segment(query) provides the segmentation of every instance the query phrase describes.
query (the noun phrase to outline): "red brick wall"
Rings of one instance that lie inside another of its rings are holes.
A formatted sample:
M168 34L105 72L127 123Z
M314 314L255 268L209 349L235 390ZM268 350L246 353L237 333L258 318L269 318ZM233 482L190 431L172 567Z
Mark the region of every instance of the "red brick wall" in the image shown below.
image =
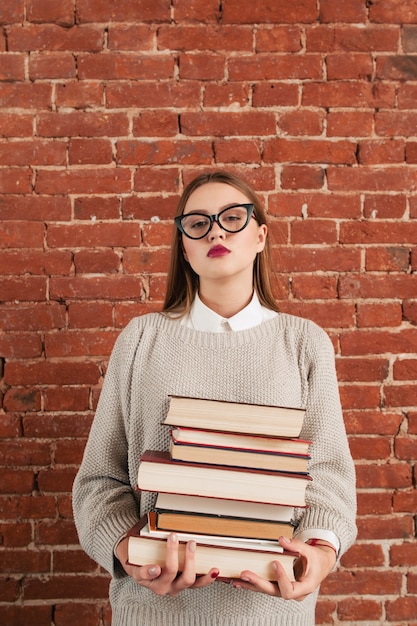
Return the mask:
M0 324L1 469L0 490L0 622L8 626L68 626L76 621L84 626L109 625L108 578L78 547L71 511L71 487L92 418L108 356L118 332L132 316L159 308L163 297L173 211L184 182L208 167L228 168L246 176L264 198L270 214L277 279L276 290L282 309L314 319L328 330L334 342L347 428L357 468L359 507L359 540L323 586L316 619L319 624L417 624L417 545L415 540L417 407L417 3L413 0L262 0L4 0L0 5Z

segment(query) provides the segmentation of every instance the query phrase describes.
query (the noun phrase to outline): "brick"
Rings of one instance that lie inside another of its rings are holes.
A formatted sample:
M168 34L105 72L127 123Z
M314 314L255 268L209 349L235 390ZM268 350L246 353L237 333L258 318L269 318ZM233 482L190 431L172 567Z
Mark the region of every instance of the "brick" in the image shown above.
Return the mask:
M71 217L71 206L69 198L59 197L35 196L31 195L21 196L2 196L0 204L0 220L48 221L68 221Z
M2 557L0 569L4 572L11 573L46 573L50 571L50 565L51 557L50 552L38 552L25 550L24 552L8 551L2 551Z
M23 81L25 78L25 56L17 53L4 53L0 52L0 81Z
M231 57L228 63L228 68L229 80L248 80L252 81L275 80L320 80L323 75L322 59L320 55L310 54L301 56L293 55L278 55L274 56L266 54L264 55L259 54L240 57Z
M299 221L294 221L291 225L290 234L291 238L291 242L297 245L308 244L320 244L335 245L337 241L337 236L336 223L331 220L320 220L316 219L311 221L307 220Z
M120 271L120 258L116 253L111 250L105 250L101 251L97 250L84 250L75 253L74 258L75 269L77 274L88 273L103 273L103 274Z
M149 273L162 273L167 274L169 264L170 254L169 249L159 249L156 250L144 249L126 251L123 264L124 272L128 274Z
M30 273L35 275L70 274L72 267L72 258L70 252L66 251L52 251L44 252L40 250L32 250L22 247L21 249L12 251L4 250L0 250L0 274L11 275L24 275Z
M373 119L373 113L364 111L330 111L327 115L327 137L367 137L372 133L374 117Z
M409 277L408 275L401 276L397 276L393 274L389 282L385 281L382 276L380 277L376 275L359 277L356 275L346 278L342 278L339 283L339 291L340 297L344 298L348 297L375 298L401 298L408 299L413 298L416 293L413 276ZM372 282L373 289L370 287ZM371 292L374 294L372 297Z
M42 194L69 194L73 193L80 194L97 193L99 194L126 193L130 192L130 179L131 175L130 171L120 168L107 168L102 169L92 168L91 169L75 170L39 170L36 177L35 192Z
M0 535L2 542L2 557L5 553L5 557L10 556L10 552L7 554L4 548L23 547L27 546L32 540L32 529L30 524L18 522L14 519L14 524L0 524ZM1 570L2 572L9 573L2 563Z
M77 70L76 67L75 59L72 53L68 52L39 52L30 55L29 66L29 75L32 80L65 78L63 79L75 79Z
M372 24L368 22L365 29L362 24L352 24L347 26L342 23L327 25L308 25L306 28L306 49L311 52L355 51L360 52L370 51L375 52L398 52L401 33L401 29L397 26L390 24L386 26ZM331 4L327 1L328 6ZM338 9L333 5L336 10Z
M312 0L284 0L277 5L273 0L266 0L262 4L250 5L243 4L237 0L224 0L222 7L222 18L224 23L256 23L263 22L284 24L282 23L314 22L318 19L318 15L316 3Z
M279 116L279 126L284 135L295 136L305 135L314 136L318 136L322 134L324 127L325 114L321 111L296 110L284 113Z
M299 216L308 215L306 217L358 219L361 215L360 197L354 196L347 194L333 194L317 192L310 193L306 192L298 192L296 193L282 193L269 195L268 202L268 214L281 217L284 215L293 216Z
M52 606L44 605L26 605L24 606L14 605L2 606L0 609L0 618L3 623L9 626L49 626L53 618L52 615Z
M415 385L408 385L404 384L402 385L398 385L386 386L384 389L386 407L387 406L399 407L404 406L415 406L417 403L417 390Z
M378 411L372 412L346 411L344 415L348 433L353 434L367 434L394 435L397 433L403 419L403 415L392 412L382 412Z
M19 221L15 222L11 221L1 223L0 228L0 248L42 248L44 244L44 237L45 229L44 224L36 222L29 222Z
M383 615L382 605L378 601L371 599L351 598L340 602L339 601L337 612L339 619L346 621L355 621L359 615L364 621L372 622L373 621L381 623Z
M165 49L194 52L199 51L209 52L230 51L251 52L253 48L253 35L252 28L243 26L234 26L216 25L208 23L201 25L196 24L190 25L175 23L177 24L168 26L162 25L157 32L157 43L158 49L164 50Z
M255 48L257 53L264 52L287 52L300 52L302 48L302 32L299 25L287 25L273 24L268 28L261 28L255 32L256 39Z
M356 471L358 488L374 488L397 489L410 487L412 483L412 472L408 463L397 463L388 464L376 466L376 465L356 464ZM410 522L412 526L412 520L410 517ZM389 520L386 525L389 526L389 521Z
M233 108L246 106L249 102L249 88L247 84L243 82L236 82L232 83L228 82L226 83L216 84L208 83L204 85L203 102L204 106L209 107L228 107ZM260 103L254 94L253 99L253 106L267 106L269 105ZM288 87L284 86L285 93L288 93ZM297 88L293 89L291 85L291 92L297 91ZM256 85L253 90L256 91Z
M28 0L27 5L27 19L31 22L55 22L64 26L72 25L74 22L74 6L72 0L63 0L58 5L52 0Z
M103 27L87 26L61 26L55 23L45 24L29 24L12 26L8 30L8 45L10 50L17 51L27 51L31 52L40 51L50 52L61 51L83 51L98 52L102 50L104 42L104 31Z
M143 0L140 4L132 3L128 0L121 0L116 4L111 0L77 0L77 16L80 23L89 22L141 22L170 21L170 8L171 4L170 0Z
M340 388L340 397L343 408L348 410L367 409L374 409L381 406L380 387L378 386L364 385L354 384L356 385L345 385Z
M9 577L5 578L0 576L0 592L2 599L3 603L12 603L18 600L20 592L20 588L19 581ZM7 611L10 613L9 609L13 609L13 606L7 606L3 605L0 609L0 617L2 621ZM7 623L12 623L5 620L3 620Z
M99 379L99 370L96 364L87 362L81 363L61 361L53 362L45 360L41 361L14 362L10 362L6 363L4 378L5 382L11 386L40 385L71 385L83 383L88 384L96 384Z
M0 24L10 24L15 22L19 22L23 21L24 17L24 0L11 0L6 3L2 3L0 10Z
M364 22L366 19L366 7L362 1L362 0L352 0L343 7L337 4L336 5L330 0L321 0L320 5L320 11L319 18L321 22L335 22L339 23L342 22Z
M0 311L1 311L2 327L3 331L30 331L47 330L51 328L61 328L65 326L65 307L57 303L39 303L35 305L29 304L21 304L18 309L15 305L2 305Z
M401 305L398 303L391 303L374 303L370 304L364 303L359 303L357 306L357 318L358 328L374 327L377 328L391 326L391 327L400 326L402 321L402 314Z
M39 545L44 546L49 545L53 545L57 546L62 545L73 545L78 543L78 539L76 529L73 521L55 520L53 521L37 521L35 524L35 545Z
M54 551L54 572L61 573L59 572L66 573L91 572L97 571L97 564L92 561L82 550L75 550L65 549L63 550L58 550ZM96 612L98 607L91 606ZM74 613L72 613L73 618Z
M8 332L10 333L5 333L0 336L0 353L7 359L27 359L39 357L42 353L42 344L41 337L38 335L30 333L18 333Z
M394 363L393 368L393 374L394 380L415 380L417 373L417 359L411 359L403 358L402 359L400 355Z
M34 485L34 476L33 471L25 470L20 470L5 468L2 472L2 479L0 487L0 494L20 494L31 493Z
M226 140L220 139L214 140L214 152L216 163L261 163L261 145L260 141L256 139L250 140L230 139Z
M0 136L5 137L32 137L33 133L33 116L22 113L23 114L7 113L0 113Z
M412 490L404 491L405 490L397 491L393 496L393 508L394 512L404 512L415 511L417 504L417 491L413 488Z
M337 288L335 279L331 277L311 277L297 276L292 279L291 286L291 294L302 302L295 303L291 303L280 305L290 312L301 315L301 311L309 312L313 315L325 317L329 319L323 310L327 307L333 308L329 301L337 295ZM332 323L337 319L337 323L342 327L351 323L348 320L352 319L346 313L346 308L344 311L334 303L336 313L345 313L340 320L336 317L332 317ZM320 307L316 304L303 302L306 300L314 300L320 299L326 302Z
M400 23L415 23L417 15L417 10L413 3L404 5L398 0L381 0L370 7L370 17L371 21L379 22Z
M70 299L87 300L92 300L96 299L105 300L117 300L141 298L142 294L142 287L141 282L137 277L123 276L116 275L111 277L88 277L84 276L70 277L53 277L50 281L50 296L52 300Z
M69 113L41 113L37 119L37 132L40 137L65 137L70 136L83 137L119 136L128 134L128 121L126 115L121 113L83 112L78 111Z
M44 576L40 579L34 578L27 578L24 583L24 592L26 600L53 599L58 598L71 600L79 598L82 599L103 599L108 597L108 591L109 579L107 575L97 576L77 575Z
M73 623L74 615L77 615L77 619L84 626L100 626L101 623L100 616L101 611L100 606L88 604L89 603L82 604L78 602L74 603L70 602L69 603L56 605L54 612L54 619L56 626L71 626ZM57 556L61 557L61 553L56 553Z
M328 188L337 192L349 188L353 190L370 191L376 191L390 189L393 191L404 191L414 185L415 173L411 168L407 169L400 166L385 167L379 170L371 166L364 166L355 170L351 168L335 168L330 166L327 170Z
M312 81L303 86L302 106L328 107L361 108L376 108L380 107L385 108L393 107L395 98L393 86L389 84L380 84L375 89L373 85L366 82L347 81L317 82Z
M384 439L380 437L360 437L354 438L350 437L349 444L352 455L354 459L363 460L372 460L377 461L382 458L389 458L391 451L390 441L388 438Z
M67 331L62 331L58 334L48 334L45 338L45 353L48 358L70 357L95 356L108 356L112 349L118 334L116 331L109 330L101 331L96 330L94 331L88 330L84 331L72 330Z
M343 355L384 354L391 352L395 354L415 352L417 337L417 331L414 329L406 329L400 334L394 331L364 330L356 332L349 332L341 336L340 341L341 349Z
M153 196L145 197L140 194L123 198L122 203L122 211L123 219L130 220L149 220L155 216L162 220L168 219L172 219L174 214L177 201L177 195L167 195L164 197ZM174 185L178 182L174 180Z
M36 497L29 495L30 496L6 497L0 498L0 510L2 519L7 520L26 520L50 518L54 519L56 514L56 504L54 496L43 496L37 495ZM31 526L29 525L30 535L29 541L31 537ZM27 545L27 541L24 545Z
M47 279L43 277L27 277L11 279L7 278L3 280L0 276L0 289L1 297L3 302L13 302L37 301L41 302L46 300Z
M0 96L3 109L16 108L21 109L23 103L26 109L46 109L50 107L52 99L52 88L50 84L44 83L14 83L10 84L6 83L0 84Z
M178 121L178 116L175 112L161 110L163 111L142 111L133 120L133 135L141 137L148 136L153 138L156 134L162 137L174 136L179 132Z
M355 153L356 149L356 144L348 141L329 141L304 139L292 140L278 138L265 141L264 160L268 162L315 163L356 163Z
M351 547L348 552L343 555L342 560L343 567L354 568L359 564L363 567L372 568L383 567L385 564L385 556L381 545L375 544L368 545L363 543L359 544L357 543Z
M152 25L144 24L126 24L121 23L117 24L111 24L108 30L108 48L111 50L121 50L128 51L149 50L153 49L155 33L155 29Z
M74 469L53 469L49 470L41 470L38 475L38 486L40 491L48 493L71 492L73 482L76 472ZM75 532L74 533L74 543L76 543Z
M108 107L116 109L129 107L138 108L145 108L155 109L166 108L166 103L169 103L169 108L198 107L200 103L200 85L196 82L186 82L182 83L168 82L139 81L141 83L133 82L125 84L121 82L117 82L108 84L106 90L106 97ZM1 95L1 85L0 87L0 97Z
M117 53L110 52L105 55L89 54L85 55L83 54L78 55L78 77L82 80L139 80L144 76L151 77L155 80L167 80L173 77L175 65L175 61L174 57L168 54L164 55L133 55L121 52Z
M381 194L373 195L369 195L365 194L363 214L365 218L376 217L383 219L387 218L392 219L398 218L399 219L403 217L406 210L406 198L398 194L394 196Z
M174 14L175 19L178 20L202 22L218 22L220 18L219 7L217 0L193 0L189 1L185 0L173 0Z
M179 171L177 167L163 168L143 166L137 169L134 178L133 188L135 192L151 192L176 194L178 191L180 178L179 175ZM172 205L171 200L168 206Z
M87 437L91 426L92 416L83 414L61 415L38 414L37 416L27 415L23 417L23 423L24 435L27 437L34 437L58 439L63 438L72 438L75 434L79 437Z
M358 515L391 515L392 511L392 498L393 500L392 492L388 491L381 493L370 491L357 494L358 504ZM369 544L364 544L365 549L370 548Z
M196 163L210 165L213 158L212 141L192 141L188 140L172 141L160 141L156 145L154 141L124 140L117 142L117 162L121 165L148 165L152 164L161 165L173 163L196 164Z
M77 220L86 220L90 221L101 220L114 220L120 218L120 198L116 197L92 197L79 197L74 200L74 218Z
M352 53L348 55L341 53L328 54L326 58L327 76L327 80L371 80L373 75L373 59L370 54L362 53Z
M280 271L289 272L337 271L351 271L355 269L359 263L359 255L358 250L341 250L337 248L326 249L312 247L308 249L290 247L292 248L278 249L276 256L274 249L272 254L274 266L279 267ZM331 282L332 286L335 283Z
M179 73L180 79L188 80L219 81L225 78L225 70L226 64L225 57L221 55L208 54L204 53L188 53L179 55Z
M225 113L192 113L185 113L181 115L181 132L186 135L199 136L228 136L245 135L249 136L256 135L264 135L275 134L275 117L273 113L263 112Z
M359 142L358 162L365 165L373 164L396 163L403 163L405 160L405 145L404 141L386 140L369 140Z
M4 412L20 412L25 413L31 411L33 412L41 410L41 395L39 390L21 388L17 387L17 388L10 389L5 392L3 403Z
M411 620L415 619L417 611L417 598L411 597L402 597L391 601L387 601L386 606L386 616L389 621L397 621L395 620L407 621L407 623L411 625Z
M55 464L62 465L81 464L86 443L85 439L74 439L70 440L61 440L56 443L54 457Z
M417 325L417 300L406 300L403 304L403 312L405 319L412 323L412 324Z
M83 139L72 139L69 143L69 161L70 165L78 164L78 165L95 163L98 164L108 164L112 162L113 157L112 146L109 140Z
M48 465L51 461L51 451L49 443L42 443L30 440L20 438L15 441L0 442L0 448L2 452L2 464L14 466L37 465L35 466Z
M31 184L32 174L30 170L24 167L17 169L12 169L8 168L0 169L0 191L4 194L27 193L31 193Z
M322 584L320 592L324 595L338 595L340 594L352 596L374 595L378 596L385 595L399 595L401 590L402 574L398 572L391 571L388 569L383 571L372 571L372 575L366 570L356 572L340 571L330 575Z
M281 172L281 183L282 189L322 189L324 183L325 177L324 169L320 166L288 165L283 165Z
M13 415L9 415L2 413L0 420L0 436L3 437L8 438L21 436L21 425L20 416Z
M364 221L362 222L341 224L340 239L341 243L365 243L369 244L376 243L417 243L417 224L413 222L398 222L394 223L387 221ZM402 248L391 248L391 250L398 250Z
M275 82L259 83L254 84L253 93L253 107L260 107L291 106L297 106L299 91L297 84L292 84ZM283 120L281 125L281 121L285 114L280 117L280 125L285 129L286 125L291 124L291 120ZM296 116L298 112L289 112L286 116ZM302 128L304 132L304 126L300 125L298 135ZM309 134L305 128L305 134Z
M408 53L417 52L417 30L415 26L404 26L402 29L402 38L404 51Z
M338 358L336 363L338 376L338 381L343 382L368 381L368 382L377 381L383 381L387 378L389 371L389 360L382 358L376 358L373 356L369 358Z
M75 81L64 81L64 82L56 85L56 104L60 107L71 107L75 109L87 109L102 105L104 98L104 88L103 83L89 83L91 82L82 83Z

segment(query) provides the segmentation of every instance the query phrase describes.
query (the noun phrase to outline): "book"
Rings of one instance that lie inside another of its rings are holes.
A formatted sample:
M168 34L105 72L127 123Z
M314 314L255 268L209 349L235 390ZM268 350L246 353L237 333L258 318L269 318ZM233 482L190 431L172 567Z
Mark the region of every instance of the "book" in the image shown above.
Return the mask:
M286 454L290 454L309 457L309 446L313 442L296 438L268 437L264 437L260 435L250 435L217 431L203 430L191 428L176 427L171 429L171 438L175 443L184 444L199 445L219 447L229 449L247 450L272 453Z
M307 484L311 477L306 474L275 472L253 469L242 470L241 468L192 463L171 460L168 452L152 451L147 450L142 456L140 460L137 480L138 488L143 491L177 493L188 495L196 495L273 504L285 504L290 506L305 507L305 492Z
M305 413L304 409L298 408L282 407L229 402L175 396L171 396L168 413L163 423L167 425L188 427L200 429L244 433L254 435L261 435L274 437L278 436L290 438L299 437L301 430Z
M221 578L232 579L239 578L243 570L250 570L267 580L276 580L275 573L272 565L273 561L279 561L283 566L290 580L294 580L293 566L295 558L294 554L283 551L282 553L274 552L264 549L255 549L249 550L223 545L209 545L202 543L197 543L195 554L195 563L197 575L206 574L213 566L219 569ZM128 532L128 564L142 566L140 565L154 564L164 567L166 558L166 540L147 536L141 536L140 532L142 527L146 525L146 516ZM182 570L184 563L185 542L179 541L179 570Z
M266 469L267 470L306 473L308 468L308 458L290 455L269 453L257 451L253 452L246 450L233 449L209 446L177 443L171 439L169 450L172 459L175 460L197 463L232 466L244 468Z
M201 514L197 513L185 513L173 511L165 511L157 510L152 514L156 516L154 522L156 529L161 530L180 532L194 533L227 537L233 537L257 539L273 540L277 541L280 536L284 536L288 538L292 538L294 528L292 524L287 522L275 522L271 521Z
M186 512L208 514L241 518L272 521L291 522L294 515L294 508L290 506L258 503L207 497L202 496L164 493L158 493L156 500L155 508L162 512Z
M283 548L278 544L278 535L270 539L254 537L246 537L232 534L226 535L218 535L212 532L202 533L192 529L188 531L180 531L158 528L157 523L157 511L150 511L147 515L147 523L140 529L140 536L147 536L165 539L173 532L175 532L179 540L185 542L192 540L209 545L229 545L233 547L238 547L242 549L267 549L273 552L283 552Z

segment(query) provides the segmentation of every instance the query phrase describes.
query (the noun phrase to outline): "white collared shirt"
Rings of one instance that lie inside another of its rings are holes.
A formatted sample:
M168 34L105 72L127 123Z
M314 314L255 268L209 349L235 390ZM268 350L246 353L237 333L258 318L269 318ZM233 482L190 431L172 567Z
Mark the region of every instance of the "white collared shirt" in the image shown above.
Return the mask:
M246 330L260 324L269 319L275 317L277 313L261 305L255 291L249 304L243 309L236 314L229 318L224 318L205 305L197 294L194 300L188 315L181 319L181 324L198 331L205 332L213 332L220 333L230 331L237 331Z

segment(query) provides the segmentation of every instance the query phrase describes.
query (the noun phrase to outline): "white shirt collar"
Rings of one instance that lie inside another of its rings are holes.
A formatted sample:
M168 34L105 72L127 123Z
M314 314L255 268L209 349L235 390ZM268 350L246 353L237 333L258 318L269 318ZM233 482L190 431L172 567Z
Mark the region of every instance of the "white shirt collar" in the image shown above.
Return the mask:
M206 332L221 332L246 330L260 324L264 321L276 315L276 312L262 306L255 291L249 304L243 309L233 316L227 319L217 314L203 303L197 294L191 307L189 315L182 319L182 323L195 330Z

